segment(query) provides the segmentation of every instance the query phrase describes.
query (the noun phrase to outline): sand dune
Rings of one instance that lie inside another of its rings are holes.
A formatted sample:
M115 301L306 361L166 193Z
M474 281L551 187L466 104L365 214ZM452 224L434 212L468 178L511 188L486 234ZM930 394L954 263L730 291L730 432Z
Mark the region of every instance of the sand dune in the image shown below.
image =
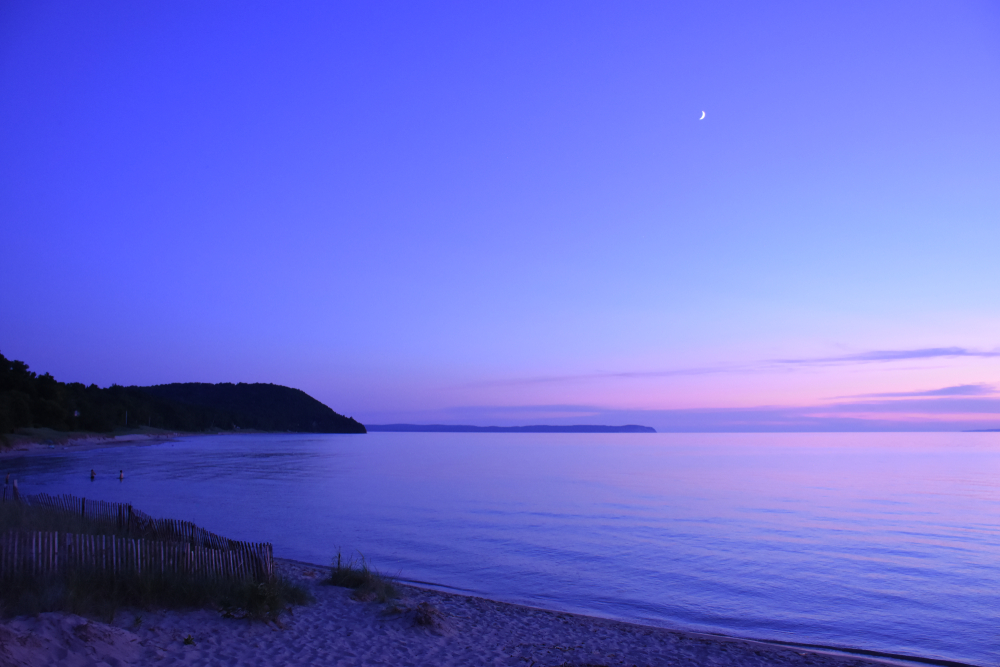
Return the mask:
M96 622L71 614L48 613L32 618L17 618L0 624L0 667L38 667L44 665L58 665L68 667L88 667L92 665L120 665L143 664L137 660L143 650L140 638L127 631L112 625Z
M205 665L277 666L290 665L368 665L419 666L506 665L510 666L603 665L737 666L790 665L837 667L872 665L872 661L732 639L692 634L531 608L410 587L401 587L403 597L394 605L353 601L347 589L318 585L321 569L282 561L284 572L309 583L317 602L283 615L280 625L225 618L217 611L124 611L109 625L67 614L45 614L33 619L19 618L0 624L0 666L76 665Z

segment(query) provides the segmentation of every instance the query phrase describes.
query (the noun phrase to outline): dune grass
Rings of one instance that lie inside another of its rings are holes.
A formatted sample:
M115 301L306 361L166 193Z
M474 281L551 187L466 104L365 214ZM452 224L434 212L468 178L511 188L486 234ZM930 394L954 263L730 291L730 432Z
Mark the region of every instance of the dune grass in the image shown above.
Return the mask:
M361 601L374 601L382 603L389 601L398 597L398 592L391 577L385 575L371 567L363 555L359 554L357 558L353 557L346 558L338 551L331 568L330 575L321 583L353 589L352 598Z
M311 597L305 588L277 576L269 582L198 580L175 574L146 574L114 577L99 573L77 573L64 576L19 575L0 579L0 615L7 617L58 611L111 620L121 608L155 609L160 608L211 608L220 610L227 617L261 620L276 620L289 606L309 603Z
M99 522L55 508L32 506L19 502L0 503L0 533L11 531L42 531L94 535L113 535L117 537L129 537L127 530L113 528Z
M97 572L81 572L55 576L0 573L0 616L30 615L52 611L64 611L101 618L113 618L119 608L215 608L232 617L275 621L289 606L309 603L312 599L306 588L278 576L265 583L246 581L223 581L192 577L181 573L134 573L114 576ZM8 532L56 531L66 533L128 537L128 532L53 508L27 506L17 502L0 503L0 534Z

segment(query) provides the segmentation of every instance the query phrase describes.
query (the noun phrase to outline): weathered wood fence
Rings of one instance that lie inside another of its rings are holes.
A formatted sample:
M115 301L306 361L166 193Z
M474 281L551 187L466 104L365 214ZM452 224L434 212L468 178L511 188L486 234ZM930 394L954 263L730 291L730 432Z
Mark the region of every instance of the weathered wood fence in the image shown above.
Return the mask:
M0 501L5 502L12 500L19 500L21 496L19 495L15 479L15 484L12 486L8 484L5 484L1 493L0 494Z
M119 576L154 575L182 575L195 579L267 581L273 574L273 558L270 544L240 544L237 548L222 550L193 545L183 542L117 537L110 535L87 535L50 532L11 532L0 535L0 578L20 574L43 575L79 573Z
M79 572L85 571L115 575L158 574L179 574L197 578L232 579L266 582L275 575L272 544L241 542L225 538L198 527L191 522L154 518L134 508L129 504L92 500L67 495L53 496L46 494L22 495L4 485L2 499L28 506L45 508L85 519L118 535L97 535L66 533L13 531L0 535L0 578L19 573L41 574Z
M134 508L129 504L79 498L69 495L52 496L47 494L20 495L20 502L28 506L48 508L85 519L112 530L127 532L129 536L156 540L179 541L214 549L225 550L238 549L243 543L220 536L197 526L192 522L169 519L160 519L154 518Z

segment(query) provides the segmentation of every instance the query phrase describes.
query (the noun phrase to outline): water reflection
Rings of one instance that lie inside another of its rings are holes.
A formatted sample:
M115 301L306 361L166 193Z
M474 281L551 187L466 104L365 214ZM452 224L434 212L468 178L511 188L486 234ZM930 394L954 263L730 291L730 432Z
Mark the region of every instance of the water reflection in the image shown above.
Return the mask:
M193 438L152 446L123 447L4 461L20 478L22 489L131 502L150 514L187 519L236 539L274 542L277 554L323 564L338 548L359 549L381 567L413 579L434 581L502 599L613 617L749 636L855 646L985 664L1000 660L1000 578L996 566L1000 552L1000 434L828 434L675 435L377 434L362 436L255 435Z

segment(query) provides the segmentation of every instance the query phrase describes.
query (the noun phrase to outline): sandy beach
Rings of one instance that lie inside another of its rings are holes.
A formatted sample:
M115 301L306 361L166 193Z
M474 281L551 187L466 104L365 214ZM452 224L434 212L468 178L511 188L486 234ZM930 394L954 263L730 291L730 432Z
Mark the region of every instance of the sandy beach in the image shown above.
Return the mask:
M305 582L316 598L313 604L294 608L276 624L226 618L214 610L168 611L122 610L110 624L61 613L43 614L34 618L17 618L0 623L0 667L50 665L123 667L133 665L338 665L447 666L474 665L537 666L702 665L745 667L772 665L844 666L882 664L872 660L714 636L689 633L526 607L402 585L400 600L389 604L353 601L349 590L320 584L324 569L282 560L283 573Z

